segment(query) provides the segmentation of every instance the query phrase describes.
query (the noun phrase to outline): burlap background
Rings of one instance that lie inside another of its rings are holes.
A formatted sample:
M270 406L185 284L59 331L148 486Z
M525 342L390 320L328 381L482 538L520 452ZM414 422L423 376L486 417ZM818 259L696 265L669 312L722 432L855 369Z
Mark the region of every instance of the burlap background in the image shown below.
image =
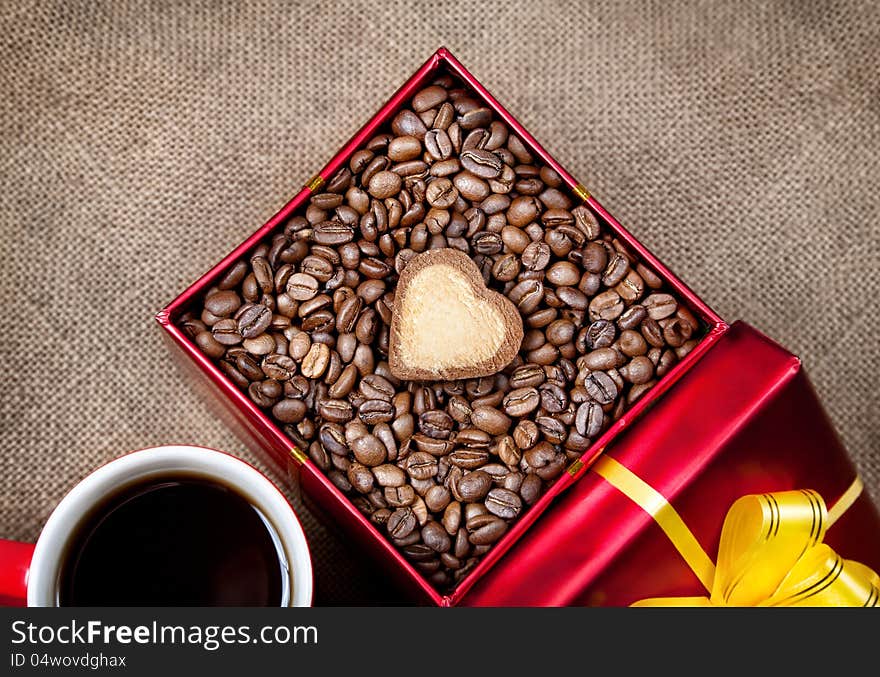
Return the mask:
M875 3L551 2L410 2L86 3L7 2L0 5L0 298L2 302L0 417L0 535L33 540L55 503L94 466L129 449L185 441L252 455L212 416L169 360L152 315L275 212L439 45L447 45L574 175L725 318L747 320L800 355L874 496L880 496L880 454L878 318L880 314L880 79L880 7ZM377 573L365 573L345 544L302 513L315 556L319 603L393 600Z

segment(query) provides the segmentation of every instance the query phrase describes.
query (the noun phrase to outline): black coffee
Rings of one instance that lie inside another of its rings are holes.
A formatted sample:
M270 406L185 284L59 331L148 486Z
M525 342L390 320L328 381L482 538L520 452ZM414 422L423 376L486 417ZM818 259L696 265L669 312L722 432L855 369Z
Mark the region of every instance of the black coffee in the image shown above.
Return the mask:
M61 605L80 606L276 606L281 603L287 575L269 527L259 511L242 496L226 487L200 478L172 477L128 487L104 502L74 535L61 576L59 601Z

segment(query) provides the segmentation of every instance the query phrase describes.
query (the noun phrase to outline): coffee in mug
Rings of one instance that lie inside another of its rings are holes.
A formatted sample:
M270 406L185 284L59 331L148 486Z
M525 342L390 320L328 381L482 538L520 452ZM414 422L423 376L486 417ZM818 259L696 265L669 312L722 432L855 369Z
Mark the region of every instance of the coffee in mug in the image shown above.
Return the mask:
M35 546L0 539L0 603L40 606L309 606L312 598L312 571L309 551L302 528L291 505L270 480L248 464L220 451L190 446L167 446L133 452L102 466L83 479L60 502L45 525Z
M79 527L71 540L60 575L59 600L62 606L275 606L283 604L291 586L277 534L261 511L231 487L191 475L170 475L132 485L108 497Z

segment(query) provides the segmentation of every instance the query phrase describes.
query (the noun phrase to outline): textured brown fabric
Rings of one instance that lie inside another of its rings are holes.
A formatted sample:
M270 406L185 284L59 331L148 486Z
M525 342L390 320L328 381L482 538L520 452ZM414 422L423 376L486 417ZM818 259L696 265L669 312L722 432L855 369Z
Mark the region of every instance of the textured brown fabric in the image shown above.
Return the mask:
M0 418L0 535L32 540L57 501L89 469L127 450L171 442L204 444L252 457L188 386L169 358L152 315L276 211L438 46L445 44L626 225L726 319L744 318L801 356L872 493L880 497L880 359L876 327L880 306L880 5L870 2L655 3L581 2L360 2L141 3L9 2L0 4L0 296L2 307ZM303 511L317 568L318 603L393 600L378 574L365 574L346 546Z

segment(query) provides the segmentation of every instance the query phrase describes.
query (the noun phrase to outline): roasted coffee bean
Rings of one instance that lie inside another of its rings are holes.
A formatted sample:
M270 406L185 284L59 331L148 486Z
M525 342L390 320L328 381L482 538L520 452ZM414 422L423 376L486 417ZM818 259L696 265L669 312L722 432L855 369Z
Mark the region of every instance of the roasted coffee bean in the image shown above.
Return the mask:
M483 430L472 428L463 428L454 436L454 443L459 446L463 446L469 448L487 449L491 442L491 436Z
M385 463L371 468L377 483L383 487L399 487L403 486L406 480L406 476L403 470L397 466L392 464ZM353 446L353 451L356 444L357 442ZM387 456L387 448L385 452Z
M674 314L678 307L676 300L670 294L662 293L655 293L648 296L642 301L642 305L646 308L649 317L654 320L660 320Z
M366 466L378 466L384 463L387 457L387 450L384 444L378 438L370 434L359 437L350 444L351 450L357 460Z
M409 506L415 501L416 494L412 486L405 484L400 486L389 486L384 488L383 492L383 496L388 505L397 508Z
M544 295L544 289L540 280L534 279L528 279L521 282L512 288L508 294L508 298L514 303L522 314L527 315L535 311L542 300Z
M560 386L555 383L546 383L539 388L541 406L546 413L555 414L563 412L568 405L569 397L565 390Z
M535 422L542 436L548 441L555 444L561 443L565 437L567 430L566 425L556 418L548 416L541 416L536 418Z
M502 519L493 515L489 515L478 519L474 520L472 524L469 522L468 529L470 543L474 545L487 545L496 542L506 531L509 525Z
M392 538L399 539L408 536L417 527L417 519L412 510L408 507L402 507L395 510L388 519L386 523L386 527L389 534Z
M217 359L221 357L225 354L226 350L225 346L209 331L200 331L195 337L195 341L199 348L210 357Z
M509 436L504 436L499 442L496 448L496 452L502 462L511 467L516 467L519 463L521 459L521 452L513 438ZM537 428L535 430L537 436Z
M244 339L241 346L249 353L253 355L268 355L274 351L276 347L274 336L267 333L263 333L253 338Z
M392 421L394 417L394 408L392 404L386 400L373 399L366 401L358 407L358 414L362 421L368 425L375 425L381 423L386 423Z
M541 271L549 264L551 255L550 247L545 242L534 242L525 247L521 256L522 264L526 270L533 271Z
M422 433L432 438L441 439L448 439L450 435L455 423L450 415L442 410L433 409L423 412L419 417L419 427Z
M392 160L396 162L406 161L416 159L421 155L422 149L422 145L418 138L411 136L400 136L390 140L387 150L387 156Z
M237 318L237 324L238 332L244 339L253 338L261 334L268 329L272 321L272 311L264 305L260 304L254 304L245 309Z
M301 372L306 378L315 379L319 378L323 375L329 364L330 358L330 349L326 344L320 343L313 343L303 359L301 367Z
M429 520L421 530L421 535L423 543L434 552L439 553L444 553L451 549L452 542L444 527L437 522Z
M653 377L654 371L654 366L648 357L642 356L635 357L619 369L620 375L627 381L634 384L642 384L648 381Z
M535 422L527 419L519 422L513 432L513 439L516 445L520 449L529 449L537 443L540 432Z
M621 352L625 355L631 357L639 355L644 355L647 351L647 344L642 334L631 329L620 332L619 344Z
M509 428L511 424L510 418L500 411L492 407L484 406L478 406L473 409L471 416L471 422L478 428L492 435L500 435L505 433Z
M474 470L461 478L458 482L457 486L457 490L463 501L471 502L481 500L489 492L492 482L488 474L480 470Z
M604 423L604 413L600 404L596 402L585 402L578 407L575 423L576 429L579 434L585 437L595 437L602 430Z
M436 458L426 452L417 451L409 454L405 461L405 469L409 476L415 479L426 480L436 475L438 471L438 462Z
M625 359L617 349L608 347L609 348L599 348L585 355L580 359L579 364L583 364L587 368L591 370L608 370L619 366Z
M287 281L285 287L286 294L291 298L298 301L306 301L312 299L317 295L319 288L319 281L314 277L306 273L297 273L290 276Z
M267 378L271 378L280 381L285 381L289 380L296 374L297 368L296 362L291 358L286 355L274 354L269 354L263 360L261 365L262 371Z
M510 378L509 384L513 389L540 386L545 380L546 374L542 366L537 364L527 364L516 368Z
M426 493L424 498L427 508L433 513L441 512L445 509L452 499L451 493L447 487L441 485L437 485L430 488Z
M282 399L273 406L272 413L275 418L284 423L299 423L305 416L308 409L306 405L302 400L294 399Z
M647 343L653 346L662 348L665 344L662 329L655 319L648 317L640 324L640 330Z
M590 319L594 322L599 319L611 321L617 319L623 312L624 308L624 304L623 300L617 292L613 290L608 290L599 294L592 299L589 304L589 311Z
M377 374L368 374L362 378L359 387L360 391L366 399L382 399L390 402L395 393L395 388L387 379Z
M345 400L335 399L327 399L317 403L317 409L322 418L331 422L342 423L350 421L354 414L353 408L349 402Z
M464 168L480 178L487 179L492 179L498 177L504 168L504 164L500 158L490 151L478 149L469 149L461 153L460 158L460 162Z
M486 463L490 457L487 451L467 449L458 449L449 454L448 459L452 464L463 469L473 469L478 468Z
M601 371L589 373L584 382L584 386L592 399L600 404L604 405L612 403L618 394L618 388L609 375Z
M503 403L505 413L509 416L519 418L525 416L539 407L541 403L541 399L537 390L531 386L510 391L504 398Z
M373 476L369 469L359 463L352 463L349 467L346 475L353 488L357 491L363 494L370 492L373 488Z
M227 290L218 291L206 297L204 306L209 312L218 317L227 317L233 314L241 305L241 299L235 291Z
M692 327L677 317L675 318L670 318L660 321L663 333L663 337L665 341L670 347L677 348L684 344L690 337L692 333Z
M497 487L490 490L485 500L485 505L489 512L504 519L513 519L518 516L522 508L522 502L519 496L514 492L503 488Z
M282 392L282 388L278 382L270 379L263 381L259 381L252 383L248 387L248 392L251 399L254 403L263 408L268 408L273 406L281 396Z

